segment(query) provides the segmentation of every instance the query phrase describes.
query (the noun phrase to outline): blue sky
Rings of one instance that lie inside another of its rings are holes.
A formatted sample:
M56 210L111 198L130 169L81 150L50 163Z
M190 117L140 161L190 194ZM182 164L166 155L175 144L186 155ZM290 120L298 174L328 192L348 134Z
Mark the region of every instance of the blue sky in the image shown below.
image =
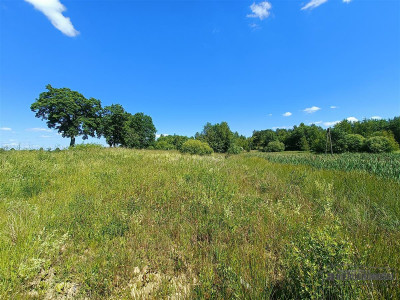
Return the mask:
M205 123L227 121L233 130L250 137L253 130L280 127L290 127L301 122L308 124L314 122L325 127L336 121L351 117L358 119L375 117L390 118L400 115L400 1L363 0L261 1L204 1L22 0L0 0L0 142L2 146L17 147L51 147L68 145L69 141L60 137L55 131L47 129L45 122L35 118L29 107L49 83L55 87L67 87L80 92L86 96L101 99L103 106L120 102L130 113L143 112L152 117L159 134L173 134L194 135Z

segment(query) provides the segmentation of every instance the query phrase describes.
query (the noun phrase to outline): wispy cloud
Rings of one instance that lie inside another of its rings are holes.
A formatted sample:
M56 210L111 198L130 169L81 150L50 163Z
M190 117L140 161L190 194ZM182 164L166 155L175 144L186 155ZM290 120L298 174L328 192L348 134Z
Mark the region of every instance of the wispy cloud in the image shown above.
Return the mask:
M50 138L53 136L46 135L42 135L39 137L44 138Z
M352 122L358 122L359 120L357 118L353 117L349 117L348 116L347 121Z
M324 122L320 121L315 121L317 122L310 122L309 125L315 124L316 125L322 124Z
M70 18L64 16L62 12L66 11L66 7L58 0L24 0L33 5L36 9L40 11L49 19L53 26L59 30L64 34L70 37L77 36L79 33L74 27L70 19Z
M321 109L321 108L314 106L312 106L312 107L304 109L303 111L310 114L313 113L314 113L319 110Z
M247 17L252 18L258 18L261 20L262 20L269 17L270 13L270 8L271 10L272 6L268 1L264 1L257 4L254 2L250 7L252 14L248 14Z
M344 3L349 3L353 0L343 0Z
M330 106L331 109L336 109L338 107L336 106Z
M340 122L339 120L337 121L327 122L323 122L323 125L327 127L330 127L335 125Z
M306 4L306 5L301 8L301 10L313 9L319 6L328 1L329 0L311 0L311 1Z
M52 132L52 130L51 129L43 128L30 128L26 129L27 131L38 132Z
M0 130L3 131L12 131L12 129L7 127L1 127Z
M290 112L284 112L286 113L282 114L282 116L287 117L291 116L293 114Z
M372 116L371 119L376 120L380 120L383 118L379 116Z

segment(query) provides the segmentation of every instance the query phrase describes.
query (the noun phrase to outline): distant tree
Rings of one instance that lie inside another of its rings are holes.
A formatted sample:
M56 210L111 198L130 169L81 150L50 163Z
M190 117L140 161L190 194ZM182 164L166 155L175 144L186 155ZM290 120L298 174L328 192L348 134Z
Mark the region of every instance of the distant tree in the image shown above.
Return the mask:
M207 123L204 127L202 132L195 135L196 139L203 141L209 144L212 149L216 152L223 153L227 152L234 140L234 135L226 122L220 122L222 123L212 125L211 123Z
M278 140L278 138L276 134L273 130L269 129L266 130L256 131L253 132L253 145L254 145L256 149L262 149L266 147L269 143L269 142Z
M120 104L113 104L113 105L104 107L102 111L101 130L102 134L105 138L110 147L118 145L124 143L125 125L129 117L129 115Z
M365 139L364 137L358 134L349 134L345 136L346 144L346 150L350 152L360 152L362 151L364 147Z
M285 146L284 143L281 142L276 140L277 141L272 141L268 143L268 144L264 149L265 152L281 152L285 150Z
M75 146L75 138L78 136L83 136L83 139L87 139L89 136L93 137L100 134L99 128L101 116L100 117L101 108L101 104L99 100L93 98L87 99L80 93L66 88L53 88L50 84L46 86L47 91L40 94L38 99L30 107L32 111L36 113L36 117L47 120L47 127L56 129L64 137L71 138L70 146Z
M203 142L199 140L190 139L183 143L182 147L180 151L183 153L195 154L200 155L209 155L213 153L213 149L205 142Z
M400 117L394 117L394 118L389 120L388 123L389 123L388 126L391 132L392 132L397 143L400 145Z
M128 115L128 119L125 123L124 130L124 140L122 145L131 148L147 148L154 143L155 140L156 130L151 117L142 113L137 113L134 115Z
M156 149L159 149L159 147L166 147L171 149L164 149L166 150L175 149L180 150L184 142L186 142L189 138L185 136L177 135L173 134L175 135L164 135L166 136L161 135L157 140L155 146ZM174 148L169 148L171 147L166 145L166 144L174 146L172 147ZM161 146L158 146L158 144L161 144Z
M383 136L375 136L368 138L365 143L367 151L370 152L375 153L390 152L394 150L392 147L388 138Z

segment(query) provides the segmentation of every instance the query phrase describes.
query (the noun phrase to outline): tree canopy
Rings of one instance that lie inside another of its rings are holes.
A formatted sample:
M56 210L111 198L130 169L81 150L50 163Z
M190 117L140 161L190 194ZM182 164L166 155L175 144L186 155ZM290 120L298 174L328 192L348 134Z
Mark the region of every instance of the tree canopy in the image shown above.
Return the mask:
M93 98L87 99L77 91L73 91L67 88L53 88L50 84L46 86L47 91L41 93L39 97L31 106L31 110L36 113L36 117L40 118L47 121L47 127L56 129L63 137L67 137L71 139L70 145L74 146L76 137L81 136L86 140L89 136L94 137L96 134L99 135L101 104L99 100Z

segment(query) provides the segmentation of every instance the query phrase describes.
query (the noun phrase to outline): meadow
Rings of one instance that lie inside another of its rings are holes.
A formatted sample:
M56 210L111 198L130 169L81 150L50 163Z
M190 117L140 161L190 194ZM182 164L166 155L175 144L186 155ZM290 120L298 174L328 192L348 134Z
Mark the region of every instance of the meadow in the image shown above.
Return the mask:
M0 298L19 299L33 298L150 299L362 299L400 299L399 280L327 281L328 273L375 267L389 267L394 276L398 276L400 268L400 183L396 173L362 171L365 160L386 162L386 156L364 156L354 169L333 168L330 164L316 166L309 163L292 163L293 153L275 159L253 154L197 156L172 151L85 148L57 151L0 151ZM399 166L399 156L391 156L394 165ZM349 153L356 161L361 157Z

